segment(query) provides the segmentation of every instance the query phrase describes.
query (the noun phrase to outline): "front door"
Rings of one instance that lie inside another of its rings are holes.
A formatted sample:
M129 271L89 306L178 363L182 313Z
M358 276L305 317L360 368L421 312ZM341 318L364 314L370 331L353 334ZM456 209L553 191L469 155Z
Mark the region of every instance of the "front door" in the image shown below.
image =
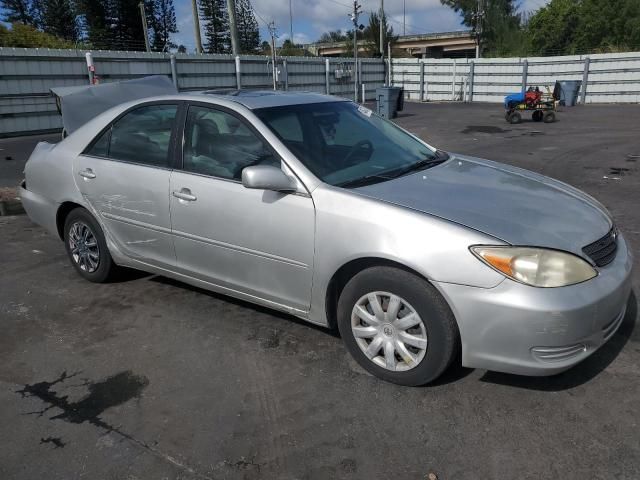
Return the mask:
M169 188L171 172L170 154L177 108L176 104L152 104L139 107L124 114L102 133L74 163L74 171L79 189L106 229L105 233L125 255L142 262L162 267L175 268L175 253L171 234Z
M258 298L301 311L309 310L313 261L315 211L312 199L306 194L286 194L277 192L246 189L240 181L242 169L249 165L264 164L281 165L280 160L263 139L237 116L227 111L192 105L188 111L184 134L183 169L174 171L171 180L171 217L178 268L184 273L246 296Z

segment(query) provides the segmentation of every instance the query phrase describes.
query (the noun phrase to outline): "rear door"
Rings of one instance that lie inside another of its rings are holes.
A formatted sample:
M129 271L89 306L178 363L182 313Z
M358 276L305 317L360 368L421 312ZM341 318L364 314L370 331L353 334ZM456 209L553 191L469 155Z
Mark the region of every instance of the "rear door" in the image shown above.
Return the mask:
M183 139L183 168L175 170L171 178L171 201L172 223L178 266L182 272L249 297L255 297L300 311L307 311L310 303L312 268L313 264L315 211L312 199L301 186L301 194L290 194L245 188L240 181L242 169L251 164L269 164L288 170L277 155L260 135L235 112L195 104L190 106L186 118Z
M74 162L74 171L78 188L105 228L106 232L124 254L136 260L162 267L175 267L175 253L171 231L169 204L169 184L172 168L172 158L178 103L152 103L139 106L124 113L100 134Z

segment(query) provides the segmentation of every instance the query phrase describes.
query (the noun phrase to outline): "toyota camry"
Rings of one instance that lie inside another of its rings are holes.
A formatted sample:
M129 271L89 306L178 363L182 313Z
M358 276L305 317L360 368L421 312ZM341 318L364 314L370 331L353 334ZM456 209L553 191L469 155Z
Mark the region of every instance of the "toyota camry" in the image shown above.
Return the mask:
M607 210L593 198L565 183L496 162L440 151L368 109L343 99L311 93L236 91L168 95L138 99L111 108L84 123L58 144L38 143L26 166L20 195L29 217L61 239L78 274L91 282L107 282L122 266L148 271L288 313L316 324L338 329L348 351L362 367L382 379L406 386L433 382L458 356L464 366L528 375L548 375L564 371L589 356L613 335L623 319L630 292L631 253Z

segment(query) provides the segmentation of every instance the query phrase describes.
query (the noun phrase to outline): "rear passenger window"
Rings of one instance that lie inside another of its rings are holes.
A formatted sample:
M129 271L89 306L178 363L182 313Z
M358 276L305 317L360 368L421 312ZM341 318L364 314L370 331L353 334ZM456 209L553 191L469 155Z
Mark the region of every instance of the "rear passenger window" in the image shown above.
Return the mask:
M98 139L87 153L92 155L160 167L169 167L169 147L171 135L177 111L177 105L149 105L131 111L115 122L110 129Z
M87 153L94 156L103 157L108 157L109 143L110 139L111 127L105 131L97 141L95 141L93 145Z

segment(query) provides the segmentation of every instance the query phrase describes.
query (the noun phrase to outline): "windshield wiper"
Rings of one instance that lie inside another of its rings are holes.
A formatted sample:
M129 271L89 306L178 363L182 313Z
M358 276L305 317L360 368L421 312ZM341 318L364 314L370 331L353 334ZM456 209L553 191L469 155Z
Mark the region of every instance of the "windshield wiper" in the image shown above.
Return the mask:
M373 174L347 181L336 185L340 187L351 188L369 185L375 183L400 177L414 171L426 169L444 162L449 159L449 155L445 152L438 150L435 153L435 157L429 157L416 162L406 167L386 172L384 175L380 174Z
M449 155L445 152L438 150L435 153L435 157L429 157L416 162L406 167L393 171L393 178L397 178L405 175L411 172L423 170L434 166L440 164L449 159Z
M373 174L362 177L336 184L336 186L346 188L351 188L369 185L374 183L378 183L382 181L389 180L396 177L382 175Z

